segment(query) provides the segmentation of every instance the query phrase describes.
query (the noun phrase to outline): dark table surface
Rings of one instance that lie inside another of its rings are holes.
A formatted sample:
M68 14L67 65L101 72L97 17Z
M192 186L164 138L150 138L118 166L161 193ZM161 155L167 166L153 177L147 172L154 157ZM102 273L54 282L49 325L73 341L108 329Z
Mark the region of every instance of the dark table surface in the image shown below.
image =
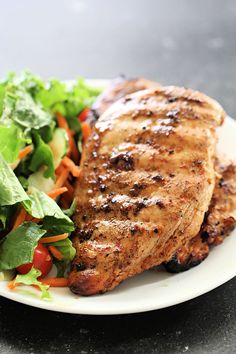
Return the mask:
M232 0L140 0L127 0L123 1L107 0L75 0L7 1L0 0L0 77L10 70L18 71L28 68L46 78L52 76L67 79L80 75L91 78L112 78L120 74L125 74L130 77L141 76L157 80L164 84L171 84L189 86L203 91L219 100L231 117L236 117L236 2ZM236 353L236 278L216 289L196 299L174 307L148 313L122 316L83 316L55 313L29 307L0 298L0 353L7 353L181 353Z

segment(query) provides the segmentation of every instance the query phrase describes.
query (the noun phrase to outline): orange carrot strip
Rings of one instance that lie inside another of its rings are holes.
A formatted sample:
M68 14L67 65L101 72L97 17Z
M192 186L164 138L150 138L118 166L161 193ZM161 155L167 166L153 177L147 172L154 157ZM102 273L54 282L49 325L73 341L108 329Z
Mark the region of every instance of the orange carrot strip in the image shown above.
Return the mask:
M68 191L69 190L65 187L60 187L62 188L55 189L48 193L48 196L53 199L54 199L60 195Z
M56 113L57 120L58 126L65 129L67 133L69 142L69 145L68 154L72 153L71 154L74 161L78 162L79 158L79 156L75 141L73 137L73 133L72 133L66 120L60 113Z
M15 279L14 279L7 284L7 285L10 290L14 290L19 284L20 283L16 283Z
M51 253L56 259L61 260L62 260L64 256L63 255L55 246L49 246L48 248Z
M67 287L68 285L68 279L66 278L48 278L44 279L41 279L42 284L47 285L49 285L51 287Z
M75 165L75 164L70 158L66 156L66 157L63 158L62 163L64 166L68 167L71 173L74 177L79 177L80 173L81 170L80 170L79 166Z
M40 219L32 217L31 222L37 223L41 220Z
M27 214L25 220L26 221L30 221L36 223L37 223L41 220L36 218L35 218L29 214Z
M55 172L56 176L58 176L64 171L64 167L61 162L57 168L56 168Z
M84 142L86 142L89 137L91 134L92 130L88 122L85 121L81 123L82 130L82 134Z
M24 158L26 156L33 151L33 147L32 145L28 145L19 152L18 157L20 160Z
M25 218L25 221L30 221L34 218L29 214L27 214Z
M13 225L12 230L14 230L25 221L27 213L26 212L24 208L21 208L17 216Z
M58 177L56 182L55 185L55 189L61 188L63 186L69 175L70 170L69 172L69 170L64 168L64 169Z
M68 237L68 233L63 233L65 234L55 235L57 236L52 236L44 237L39 240L39 243L50 243L55 242L66 239Z
M69 128L68 124L66 120L62 115L61 113L57 112L56 115L57 122L59 127L62 128L67 129L65 130L69 130Z

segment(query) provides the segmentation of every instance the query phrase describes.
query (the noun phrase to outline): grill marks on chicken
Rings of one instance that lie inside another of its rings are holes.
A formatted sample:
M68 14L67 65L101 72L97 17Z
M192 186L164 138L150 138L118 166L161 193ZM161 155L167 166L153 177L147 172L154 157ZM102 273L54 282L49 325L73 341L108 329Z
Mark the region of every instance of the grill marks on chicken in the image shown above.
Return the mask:
M228 236L232 230L236 227L236 165L232 163L222 163L224 164L217 163L216 168L218 175L213 195L209 209L207 212L199 234L179 249L169 262L164 265L169 272L179 272L187 270L199 264L208 256L211 245L218 245L222 243L226 236Z
M181 88L172 87L160 88L138 92L119 101L110 107L98 120L90 140L84 150L82 160L82 171L78 181L76 223L78 227L74 242L77 252L69 278L69 284L72 291L84 295L90 295L112 289L125 279L170 259L181 245L194 237L199 231L212 196L215 181L214 164L215 145L216 141L215 128L222 123L224 116L223 110L215 101L200 93Z
M145 79L140 78L134 79L125 79L121 77L112 81L111 83L95 101L92 107L92 116L89 117L90 120L94 122L115 102L119 99L124 97L129 94L142 90L152 88L157 88L161 86L159 84Z

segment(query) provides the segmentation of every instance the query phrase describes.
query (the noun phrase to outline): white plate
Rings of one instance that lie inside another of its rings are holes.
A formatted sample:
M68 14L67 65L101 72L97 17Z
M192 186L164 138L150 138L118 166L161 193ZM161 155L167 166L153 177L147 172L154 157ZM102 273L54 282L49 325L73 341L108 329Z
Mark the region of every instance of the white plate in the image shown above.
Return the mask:
M13 300L19 302L39 308L62 312L80 314L93 314L97 315L108 314L123 314L141 312L163 308L189 300L205 293L219 286L232 278L236 275L236 259L235 255L236 243L236 229L225 241L222 245L214 248L206 260L198 266L186 272L174 275L168 273L162 269L147 271L142 274L125 281L114 290L106 294L88 297L82 297L73 295L69 289L61 288L51 290L53 297L52 301L47 301L38 299L27 294L8 290L5 282L0 282L0 295ZM225 153L232 158L236 158L236 123L231 118L227 117L223 127L219 129L219 150ZM95 85L105 84L105 81L94 81Z

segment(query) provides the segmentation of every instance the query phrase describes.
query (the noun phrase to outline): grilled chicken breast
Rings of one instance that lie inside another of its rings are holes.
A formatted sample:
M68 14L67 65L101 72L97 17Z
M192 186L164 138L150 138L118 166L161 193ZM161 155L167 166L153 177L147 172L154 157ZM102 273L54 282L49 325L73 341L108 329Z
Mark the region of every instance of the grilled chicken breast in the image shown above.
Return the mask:
M158 89L141 91L125 97L114 104L98 119L92 135L83 152L81 174L78 180L77 197L77 210L75 220L78 229L73 241L77 252L69 278L69 286L74 293L85 295L90 295L107 291L112 289L125 279L170 259L180 246L198 234L205 214L209 206L215 183L214 159L216 140L215 128L222 123L225 113L218 103L203 94L188 89L173 87L159 87Z
M216 245L221 244L224 240L236 226L236 165L232 163L218 163L216 167L217 175L215 187L209 209L207 212L199 234L180 248L172 258L170 261L165 264L166 269L171 272L179 272L187 270L199 264L208 256L210 249L209 245Z
M91 112L88 118L90 123L94 124L97 119L115 102L119 99L129 94L146 89L153 88L157 88L161 86L158 83L144 79L140 78L134 79L125 79L121 77L112 81L110 84L95 101L92 107Z

